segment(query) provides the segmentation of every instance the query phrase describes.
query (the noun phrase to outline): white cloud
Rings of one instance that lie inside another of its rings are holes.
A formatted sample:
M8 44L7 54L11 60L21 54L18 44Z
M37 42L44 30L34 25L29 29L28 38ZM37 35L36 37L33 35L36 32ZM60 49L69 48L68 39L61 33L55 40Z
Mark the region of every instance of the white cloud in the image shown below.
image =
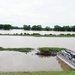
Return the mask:
M15 1L11 0L0 0L0 23L9 23L13 25L20 25L22 26L24 24L31 24L29 25L35 24L48 25L55 24L53 25L58 24L62 24L60 25L65 24L75 24L75 3L74 5L75 1L73 0L13 0Z

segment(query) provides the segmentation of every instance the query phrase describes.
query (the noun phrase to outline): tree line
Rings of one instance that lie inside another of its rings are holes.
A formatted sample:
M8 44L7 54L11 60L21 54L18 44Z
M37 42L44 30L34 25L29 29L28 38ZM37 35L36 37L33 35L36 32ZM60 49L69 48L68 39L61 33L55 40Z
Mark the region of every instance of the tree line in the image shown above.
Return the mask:
M75 25L71 26L62 26L62 27L58 25L55 25L53 29L55 31L75 31Z
M36 31L34 30L40 31L44 30L47 31L51 31L53 29L51 28L48 26L47 25L44 29L42 26L43 25L33 25L32 27L29 25L24 25L23 28L25 30L32 30Z
M28 25L23 25L23 27L13 26L9 24L0 24L0 30L3 29L4 30L17 29L32 30L35 31L75 31L75 25L71 26L63 26L55 25L54 28L52 28L48 26L47 26L43 28L42 25L32 25L34 26Z
M11 25L9 24L0 24L0 29L8 30L11 29Z
M47 26L44 28L40 25L33 25L32 27L29 25L24 25L23 28L25 30L35 30L42 31L40 30L49 31L75 31L75 25L71 26L63 26L55 25L54 28L49 28L51 27Z
M23 29L23 27L13 26L9 24L0 24L0 30L3 30L1 29L5 30L16 29Z

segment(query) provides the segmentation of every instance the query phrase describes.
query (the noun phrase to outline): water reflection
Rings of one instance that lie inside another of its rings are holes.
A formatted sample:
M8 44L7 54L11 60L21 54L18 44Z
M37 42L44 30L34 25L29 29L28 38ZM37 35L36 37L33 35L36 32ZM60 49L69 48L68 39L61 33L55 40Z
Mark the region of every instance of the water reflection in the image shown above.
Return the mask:
M57 57L55 56L49 56L41 55L35 54L40 58L46 58Z
M65 64L60 60L56 57L49 57L51 56L47 57L44 57L36 55L35 54L37 49L37 48L42 47L64 47L72 50L75 51L75 47L74 42L75 44L75 38L73 37L74 38L70 37L72 38L67 38L51 37L29 37L25 36L27 37L23 36L0 36L0 45L1 47L10 48L15 48L24 47L28 47L35 48L36 50L33 51L26 54L21 52L11 51L0 51L0 72L21 72L19 71L23 72L22 71L24 72L31 71L29 72L34 71L60 71L67 70L71 70L71 68Z
M50 57L46 58L48 57L44 58L43 56L43 58L39 57L38 56L33 53L35 52L31 52L30 54L30 52L26 54L21 52L11 51L0 51L0 72L25 72L40 71L62 71L62 69L59 65L57 60L56 57Z
M72 69L58 58L56 56L52 57L53 56L47 56L49 57L45 56L35 55L36 51L35 49L34 51L27 53L27 54L22 52L12 51L0 51L0 72L26 72L41 71L59 71L68 70L72 70Z
M38 55L39 58L50 58L52 56L48 56Z
M74 70L72 68L65 63L60 59L57 57L58 62L60 66L63 70Z

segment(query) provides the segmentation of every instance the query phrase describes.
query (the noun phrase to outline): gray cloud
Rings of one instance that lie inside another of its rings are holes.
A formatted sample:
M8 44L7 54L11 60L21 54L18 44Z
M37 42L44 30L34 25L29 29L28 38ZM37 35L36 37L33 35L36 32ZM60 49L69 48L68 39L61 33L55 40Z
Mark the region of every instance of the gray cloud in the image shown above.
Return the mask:
M71 25L75 24L75 3L74 5L75 1L73 0L13 0L15 1L11 0L0 0L0 23L9 23L13 25L23 26L21 25L25 24L29 24L31 25L35 24L48 25L52 25L59 24L61 25L70 24L68 25L73 24Z

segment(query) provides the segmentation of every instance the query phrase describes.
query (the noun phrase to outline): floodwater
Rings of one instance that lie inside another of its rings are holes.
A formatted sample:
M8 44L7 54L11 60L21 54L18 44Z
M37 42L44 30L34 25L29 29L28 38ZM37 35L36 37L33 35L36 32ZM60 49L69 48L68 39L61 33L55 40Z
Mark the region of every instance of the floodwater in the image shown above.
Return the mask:
M57 60L56 57L43 57L35 55L35 52L32 52L27 54L19 52L13 51L1 51L0 54L0 72L26 72L41 71L62 71L63 70L60 65L59 65Z
M59 31L28 31L21 29L15 30L17 29L12 29L14 30L0 30L0 34L12 34L19 33L17 34L24 33L30 33L28 34L36 33L40 33L41 35L48 34L57 34L55 35L64 34L75 34L75 32L66 32L68 31L65 32L61 31L63 32Z
M74 42L75 44L75 38L73 37L39 37L25 36L0 36L0 45L1 47L5 47L9 48L7 47L11 48L16 47L14 48L25 47L30 47L34 48L43 47L62 47L70 49L74 51L75 51L75 47Z
M70 49L74 51L75 51L75 47L74 42L75 44L75 38L73 37L66 37L68 38L62 37L40 37L24 36L0 36L0 45L1 47L10 48L15 48L24 47L28 47L35 48L35 50L33 50L33 51L26 54L26 53L14 51L0 51L0 72L25 72L40 71L61 71L66 70L70 70L72 69L63 62L55 56L56 57L48 56L50 57L46 57L35 55L36 51L37 53L37 48L42 47L62 47Z

